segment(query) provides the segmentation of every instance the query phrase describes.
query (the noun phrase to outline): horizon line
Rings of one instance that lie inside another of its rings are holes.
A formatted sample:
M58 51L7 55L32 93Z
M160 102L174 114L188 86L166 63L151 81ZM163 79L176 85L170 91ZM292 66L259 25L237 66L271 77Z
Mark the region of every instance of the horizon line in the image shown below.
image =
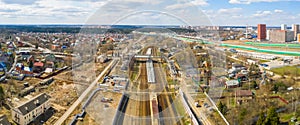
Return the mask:
M61 23L57 24L53 23L45 24L47 23L43 24L23 24L19 23L21 24L0 24L0 26L11 25L16 26L25 25L23 26L30 25L40 25L44 26L49 25L59 25L63 26L64 25L69 26L67 25L83 26L190 26L188 25L184 25L168 24L120 24L116 25L106 24L75 24L67 23L65 24ZM216 26L225 27L229 26L244 27L257 27L257 25L194 25L191 27L202 26ZM268 26L267 24L267 27L280 27L280 25L270 25ZM286 26L289 27L293 27L291 26Z

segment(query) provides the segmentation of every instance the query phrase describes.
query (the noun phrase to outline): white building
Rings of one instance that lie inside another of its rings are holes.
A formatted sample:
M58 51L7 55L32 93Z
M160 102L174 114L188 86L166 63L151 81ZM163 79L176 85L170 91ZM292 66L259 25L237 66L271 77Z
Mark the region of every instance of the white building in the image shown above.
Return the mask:
M20 125L27 125L37 118L39 116L49 109L50 107L50 101L49 103L50 96L44 93L41 94L24 103L19 106L16 107L12 109L11 114L12 112L12 117L13 121Z
M281 24L281 30L287 30L287 25L285 24Z
M267 30L266 35L266 40L270 40L270 30Z

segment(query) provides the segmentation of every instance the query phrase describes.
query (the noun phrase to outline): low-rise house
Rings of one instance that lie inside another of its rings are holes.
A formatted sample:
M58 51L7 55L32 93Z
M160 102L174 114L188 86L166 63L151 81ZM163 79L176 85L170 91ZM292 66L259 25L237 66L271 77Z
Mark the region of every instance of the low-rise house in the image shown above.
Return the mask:
M45 71L45 73L50 73L54 72L53 68L46 68Z
M29 94L30 94L30 93L35 91L35 87L33 86L29 86L31 87L26 87L22 90L20 91L19 96L23 97Z
M7 115L0 115L0 125L11 125L11 124L8 120L6 116Z
M237 77L235 78L241 81L247 81L248 79L246 75L242 74L238 74L234 77Z
M13 121L20 125L27 125L29 124L39 116L49 109L50 107L50 101L49 103L50 96L44 93L41 94L24 103L19 106L16 107L12 109L11 114L12 112L12 117Z
M7 45L8 50L15 50L16 48L13 43L14 42L8 42Z
M252 91L250 90L236 90L235 95L236 97L243 98L247 98L252 99L253 95Z
M44 68L51 68L55 70L56 66L55 68L55 63L50 61L48 61L44 64Z
M56 62L57 61L55 55L54 54L50 54L46 56L45 59L46 62Z
M8 62L9 57L6 53L2 52L0 54L0 58L1 62L2 62L5 63L3 62Z
M240 64L232 64L232 69L235 70L245 70L246 68L246 67Z
M33 72L38 73L39 73L44 70L44 63L40 62L35 62L33 66Z
M106 52L107 57L113 57L113 55L114 51L111 50Z
M192 47L194 48L192 49L202 49L202 46L196 45Z
M238 104L242 104L243 102L247 102L247 101L252 99L253 98L253 94L251 90L236 90L235 94L235 98L236 98Z
M240 84L238 80L228 80L230 81L226 81L225 84L226 88L234 88L239 87Z
M4 62L0 62L0 71L2 72L6 72L7 71L7 67L5 63Z
M13 71L9 74L9 78L10 77L17 80L22 81L25 77L25 75L23 74L18 73L20 72Z
M34 56L30 55L27 59L27 63L34 62L35 60Z

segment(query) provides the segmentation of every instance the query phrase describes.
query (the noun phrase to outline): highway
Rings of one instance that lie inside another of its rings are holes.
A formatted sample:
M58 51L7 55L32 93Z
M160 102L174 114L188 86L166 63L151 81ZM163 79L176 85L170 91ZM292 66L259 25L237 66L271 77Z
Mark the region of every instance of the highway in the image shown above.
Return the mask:
M114 67L118 60L114 59L101 73L90 85L80 96L62 116L56 121L55 125L60 125L64 123L65 121L81 102L86 98L87 94L89 94L93 89L101 78L105 76L107 72L108 71L112 68Z

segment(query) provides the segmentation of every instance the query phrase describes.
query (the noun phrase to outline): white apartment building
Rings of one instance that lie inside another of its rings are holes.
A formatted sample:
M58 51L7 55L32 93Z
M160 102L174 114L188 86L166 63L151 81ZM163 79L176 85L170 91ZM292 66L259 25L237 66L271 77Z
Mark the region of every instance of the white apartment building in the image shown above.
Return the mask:
M24 103L12 109L11 114L12 112L12 117L13 121L20 125L27 125L33 121L35 119L42 114L48 109L50 108L50 104L49 102L50 96L44 93L43 93L39 95Z

